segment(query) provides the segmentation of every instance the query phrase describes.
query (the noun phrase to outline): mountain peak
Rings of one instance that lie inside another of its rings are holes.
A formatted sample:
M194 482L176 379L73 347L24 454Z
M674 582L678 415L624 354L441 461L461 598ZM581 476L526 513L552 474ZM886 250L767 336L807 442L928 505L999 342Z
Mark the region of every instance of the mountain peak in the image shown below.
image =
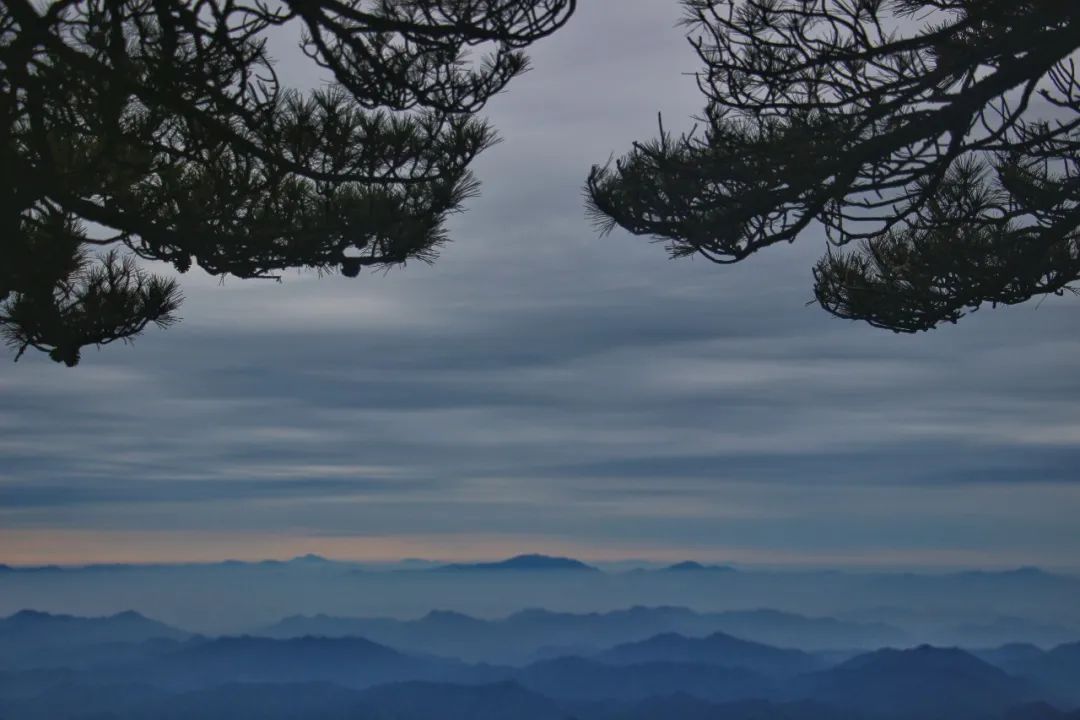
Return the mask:
M50 613L31 609L22 609L8 617L9 620L29 621L39 621L63 616L55 615Z
M597 656L601 661L619 664L631 664L653 662L675 662L738 667L768 675L781 674L791 675L816 670L821 666L818 659L801 651L776 647L741 639L722 632L715 632L705 637L690 637L674 632L664 632L644 640L619 644Z
M887 648L860 655L838 666L837 669L892 671L907 669L932 670L939 673L946 672L954 672L962 669L979 671L991 674L1000 673L998 669L966 651L955 647L939 647L927 644L923 644L914 648L904 649Z
M31 609L22 609L6 619L27 622L37 622L56 621L90 623L129 622L137 622L156 623L137 611L129 609L108 616L90 617L81 617L64 614L58 614Z
M564 557L548 556L540 554L524 554L515 556L504 561L500 564L506 567L525 569L592 569L588 565L575 559Z
M428 623L453 624L484 624L484 621L478 619L463 613L449 610L440 610L436 609L428 612L421 620Z
M595 570L595 568L576 559L538 554L522 554L500 561L484 563L460 564L453 564L441 566L437 570L525 570L529 571L540 570Z
M674 572L684 572L689 571L691 572L702 571L733 572L734 568L724 565L708 565L695 561L683 561L666 567L664 570Z

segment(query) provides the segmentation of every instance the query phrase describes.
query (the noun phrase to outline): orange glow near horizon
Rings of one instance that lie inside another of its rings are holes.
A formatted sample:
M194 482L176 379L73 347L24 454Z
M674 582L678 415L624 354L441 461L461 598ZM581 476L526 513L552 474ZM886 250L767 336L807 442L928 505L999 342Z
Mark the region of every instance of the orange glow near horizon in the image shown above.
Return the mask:
M875 567L979 568L1012 567L1031 564L1028 558L959 550L893 551L868 550L862 553L796 553L748 548L690 547L648 547L612 544L601 545L551 537L479 535L351 536L320 536L279 534L61 530L0 530L0 562L11 566L211 562L226 560L258 561L271 559L282 560L310 553L342 561L379 562L418 558L440 561L490 561L526 553L570 556L590 562L633 560L661 562L696 561L771 566L868 568Z

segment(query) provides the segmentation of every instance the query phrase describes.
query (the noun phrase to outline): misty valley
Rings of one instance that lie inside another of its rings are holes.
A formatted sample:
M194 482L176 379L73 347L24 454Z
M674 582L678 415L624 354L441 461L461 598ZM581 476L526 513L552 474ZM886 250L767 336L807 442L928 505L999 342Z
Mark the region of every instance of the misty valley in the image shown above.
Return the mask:
M657 720L671 718L753 720L945 720L1050 720L1080 717L1080 578L1035 570L927 574L740 569L694 563L599 567L566 558L529 555L491 563L449 564L410 561L373 567L309 556L283 561L197 564L3 568L0 573L0 720L154 720L174 718L396 720Z

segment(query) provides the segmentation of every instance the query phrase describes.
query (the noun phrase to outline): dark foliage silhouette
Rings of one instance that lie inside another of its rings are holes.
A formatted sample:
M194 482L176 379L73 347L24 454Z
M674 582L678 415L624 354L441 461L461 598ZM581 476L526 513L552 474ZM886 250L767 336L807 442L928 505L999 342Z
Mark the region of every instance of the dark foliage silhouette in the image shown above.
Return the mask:
M70 366L77 363L83 346L129 339L151 324L173 323L181 297L177 283L139 269L134 256L167 262L183 273L194 262L210 273L271 279L287 268L337 269L353 278L365 267L388 267L410 259L431 260L444 238L443 221L477 189L468 163L494 141L493 130L475 114L527 66L523 48L563 26L575 9L575 0L285 0L279 4L249 0L63 0L47 4L8 0L0 4L0 161L8 180L0 191L0 328L19 355L33 347ZM307 95L280 85L267 50L267 33L285 25L301 28L303 52L337 82Z
M661 129L657 140L639 143L622 159L592 169L586 187L589 204L604 229L616 227L665 240L674 257L698 254L718 263L735 263L770 245L793 241L815 222L825 226L832 248L814 267L816 301L833 314L900 332L916 332L954 321L985 303L1015 304L1040 295L1065 292L1080 274L1080 87L1073 56L1080 44L1080 4L1067 0L684 0L692 44L705 68L697 77L708 104L695 131L677 137Z

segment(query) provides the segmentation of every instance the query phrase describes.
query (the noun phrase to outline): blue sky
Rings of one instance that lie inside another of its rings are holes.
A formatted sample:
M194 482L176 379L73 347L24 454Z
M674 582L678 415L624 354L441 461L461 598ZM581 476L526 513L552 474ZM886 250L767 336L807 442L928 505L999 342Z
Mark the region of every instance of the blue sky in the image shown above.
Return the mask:
M834 319L811 305L810 265L825 249L819 232L730 268L698 260L669 261L662 247L618 232L599 238L582 210L581 186L589 166L655 133L658 110L669 128L688 128L701 102L690 76L696 60L680 34L676 2L620 0L618 15L606 3L586 3L564 31L533 48L534 69L491 103L488 114L504 140L476 162L483 193L450 223L452 240L437 262L349 279L296 273L280 284L184 275L183 323L165 332L151 331L132 346L89 351L74 371L32 354L0 367L0 563L288 556L305 552L370 559L418 555L440 558L495 557L526 550L570 553L595 560L633 557L801 565L924 567L1037 565L1075 568L1080 554L1080 516L1079 301L1072 297L977 313L956 326L909 338ZM294 83L311 84L318 76L282 49L282 75Z

